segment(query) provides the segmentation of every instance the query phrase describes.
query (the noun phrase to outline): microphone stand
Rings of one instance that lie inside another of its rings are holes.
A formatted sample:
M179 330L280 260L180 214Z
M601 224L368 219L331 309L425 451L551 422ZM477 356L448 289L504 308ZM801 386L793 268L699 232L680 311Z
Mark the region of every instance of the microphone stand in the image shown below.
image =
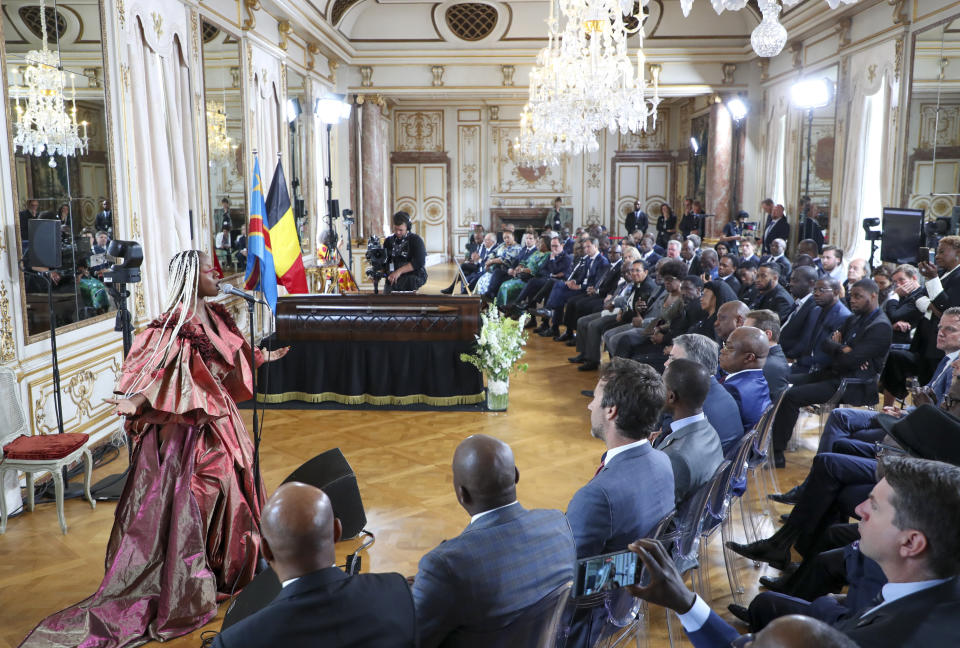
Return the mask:
M261 438L258 417L257 374L254 317L255 302L251 300L246 300L247 305L250 340L250 354L252 389L253 400L252 407L252 424L254 445L253 464L253 473L255 489L258 505L262 497L261 486L260 463L259 455Z

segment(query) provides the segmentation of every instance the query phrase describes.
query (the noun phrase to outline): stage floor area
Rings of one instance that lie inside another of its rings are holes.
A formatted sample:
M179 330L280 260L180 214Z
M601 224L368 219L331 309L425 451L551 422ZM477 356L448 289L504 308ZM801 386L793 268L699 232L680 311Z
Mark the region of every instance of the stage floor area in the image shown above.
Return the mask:
M528 347L529 372L511 378L510 405L506 413L294 410L267 410L263 429L262 470L268 493L301 464L327 449L339 447L356 473L368 519L367 528L377 535L375 544L363 555L363 571L394 571L413 576L421 556L445 539L456 535L469 523L469 515L460 508L453 493L450 466L455 445L472 433L487 433L508 442L513 447L520 475L518 498L526 508L546 507L564 510L574 492L592 477L605 447L590 436L587 402L580 390L594 388L597 372L580 372L566 361L574 349L533 334ZM115 503L100 501L94 511L83 500L71 500L64 505L69 533L61 536L54 504L46 504L10 520L0 540L0 648L15 646L45 616L92 595L100 583ZM731 601L717 534L712 544L708 569L713 608L731 621L725 606ZM800 452L787 454L787 468L777 474L784 491L804 478L817 441L815 432L803 435ZM738 563L749 601L758 590L757 577L773 571L742 560ZM423 292L438 293L453 278L453 265L429 267L431 279ZM649 646L668 646L663 613L654 608ZM125 450L118 460L94 472L94 480L120 471L126 464ZM163 645L180 648L199 646L201 630ZM344 541L338 547L338 563L360 545L358 541ZM218 630L227 604L223 604L219 616L202 630ZM250 430L250 409L242 413ZM742 539L742 529L736 521L736 539ZM806 416L800 420L812 427L814 419Z

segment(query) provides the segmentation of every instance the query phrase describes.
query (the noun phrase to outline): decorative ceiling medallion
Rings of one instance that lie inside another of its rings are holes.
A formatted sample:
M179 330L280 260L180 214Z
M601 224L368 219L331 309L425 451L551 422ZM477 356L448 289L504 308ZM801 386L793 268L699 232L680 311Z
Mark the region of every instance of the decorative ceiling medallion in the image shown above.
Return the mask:
M461 39L470 42L480 41L490 35L496 27L499 16L497 9L490 5L482 3L462 3L450 6L445 13L445 21L451 32Z
M66 21L57 9L48 9L44 12L44 8L39 5L19 7L18 14L26 26L37 39L43 38L44 27L43 23L45 14L46 29L48 42L55 42L63 37L66 31Z

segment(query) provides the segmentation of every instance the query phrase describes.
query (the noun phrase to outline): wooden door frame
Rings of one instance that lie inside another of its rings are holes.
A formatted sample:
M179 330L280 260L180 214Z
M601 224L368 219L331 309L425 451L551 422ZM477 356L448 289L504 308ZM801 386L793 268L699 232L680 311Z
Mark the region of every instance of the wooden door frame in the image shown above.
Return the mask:
M446 202L447 206L446 235L448 242L448 262L454 256L457 249L453 236L452 226L453 222L452 201L452 191L451 162L449 155L444 152L391 152L390 157L390 178L389 187L391 209L395 205L394 182L395 166L399 164L444 164L446 171ZM418 232L421 237L424 235Z

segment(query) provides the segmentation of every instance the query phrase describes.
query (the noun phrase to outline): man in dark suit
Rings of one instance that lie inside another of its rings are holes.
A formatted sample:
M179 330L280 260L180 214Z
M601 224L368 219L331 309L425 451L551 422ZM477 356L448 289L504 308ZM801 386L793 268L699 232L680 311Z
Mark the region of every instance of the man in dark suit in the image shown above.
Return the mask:
M556 341L571 342L570 346L575 345L574 336L579 318L592 313L600 311L606 298L613 295L618 286L623 279L623 260L618 249L614 248L609 251L608 256L609 263L595 286L588 286L583 293L572 296L567 302L564 308L564 318L563 322L566 327L566 331L558 337Z
M720 366L727 374L723 380L723 385L737 403L744 433L754 429L764 411L771 404L769 387L763 374L763 366L770 351L766 335L757 328L743 326L733 331L723 346L720 353Z
M952 513L960 503L960 468L940 462L893 456L882 459L883 478L875 485L868 498L858 506L860 549L864 555L876 561L888 579L880 600L833 623L832 627L863 647L880 648L919 648L960 645L960 625L956 621L960 608L960 520ZM723 648L737 637L737 632L710 609L706 603L687 589L662 545L654 541L643 540L631 545L630 549L638 554L651 578L647 586L629 586L633 595L676 611L689 638L696 648ZM795 599L795 611L816 612L810 604ZM812 640L798 645L822 646L831 645L822 640ZM755 638L754 646L772 628L772 624Z
M633 211L628 213L625 220L625 228L628 235L638 230L645 234L649 226L649 219L647 214L642 209L639 200L634 202Z
M703 335L695 334L685 334L675 338L665 366L677 359L687 359L695 361L705 369L710 377L710 386L702 408L707 420L715 430L721 443L722 450L725 455L733 448L742 437L744 432L737 403L727 390L716 379L718 364L718 343ZM663 434L669 434L672 420L668 420L669 416L665 415L661 422Z
M280 486L265 505L261 516L262 552L284 589L264 608L220 633L213 641L214 648L249 648L269 646L312 648L319 645L345 647L414 647L419 645L413 598L405 578L397 573L347 575L337 567L335 545L341 534L340 520L334 518L330 499L320 490L304 483L292 482Z
M788 242L790 235L790 226L786 219L783 205L777 204L772 209L764 230L763 239L762 252L767 254L772 253L771 243L776 239L781 239Z
M786 287L793 268L792 263L785 257L786 243L783 239L774 239L771 243L771 250L770 254L764 256L761 261L761 265L765 263L776 263L780 268L779 279L780 283Z
M759 256L755 253L755 247L754 242L750 239L745 239L740 246L742 255L739 262L740 267L747 265L751 265L754 267L759 267L761 260Z
M664 411L671 415L670 433L656 440L655 446L668 455L673 469L676 503L679 508L689 495L708 482L723 461L723 452L718 434L706 417L702 408L710 387L710 376L702 365L690 359L672 359L665 369L663 375L666 396Z
M776 403L782 393L789 385L790 367L779 343L780 335L780 327L779 320L776 314L768 310L755 310L748 313L744 322L744 326L758 328L767 336L769 348L767 359L763 366L763 374L768 386L771 402Z
M691 239L687 238L681 243L680 258L687 267L688 274L700 276L700 262L696 245Z
M737 261L737 257L731 254L725 254L719 259L718 266L718 278L727 283L735 295L739 295L741 288L740 281L736 278Z
M583 242L584 256L581 262L580 275L572 276L566 282L555 284L546 302L546 309L553 311L550 331L553 337L559 337L559 326L562 321L565 307L570 298L587 292L590 287L596 290L600 282L604 278L606 270L610 263L607 257L599 251L597 238L591 237Z
M641 260L647 268L648 272L652 272L662 256L655 251L655 237L651 234L645 234L641 239L638 248L641 254Z
M748 305L754 303L757 299L758 294L756 285L757 267L749 264L742 264L738 267L737 274L741 287L738 296L739 300Z
M840 281L825 275L814 284L813 297L816 308L812 316L813 323L809 330L803 351L796 357L791 369L791 374L808 374L814 366L828 366L832 358L823 346L823 342L841 327L850 315L850 311L840 299L841 286Z
M110 199L104 199L101 204L102 210L95 216L95 229L98 231L105 231L112 236L114 225Z
M798 238L801 240L809 240L813 242L816 248L816 254L811 256L815 258L819 255L825 242L823 231L817 218L820 209L816 206L808 203L804 218L801 220Z
M413 593L422 648L441 646L455 648L475 633L501 627L565 583L573 580L576 552L572 531L566 518L560 511L543 509L526 510L517 500L516 487L519 477L510 446L488 435L473 435L461 442L453 456L453 483L458 502L471 517L470 523L460 535L441 543L421 559L413 585Z
M811 328L815 322L815 312L817 305L813 297L813 288L819 275L814 268L809 266L801 266L794 269L790 275L789 291L795 300L792 312L781 325L780 345L786 358L798 359L805 350Z
M848 296L844 298L849 308L849 290L852 285L869 275L866 265L866 260L858 258L849 261L847 268L847 277L843 284L844 293Z
M911 350L913 332L925 317L916 306L916 299L926 295L925 288L919 284L920 275L918 269L911 265L905 264L897 267L891 278L894 293L882 306L893 327L892 347L881 378L881 383L884 393L884 405L892 405L895 399L905 397L907 376L919 373L915 368L919 360L918 354Z
M853 313L845 322L842 328L822 343L822 350L831 358L827 366L815 365L809 375L793 374L794 385L786 391L773 423L773 443L775 466L785 466L783 453L792 434L801 407L823 403L830 399L838 389L844 377L866 379L877 378L889 348L892 332L891 324L878 306L878 287L872 279L863 279L851 288L850 299ZM875 388L869 385L852 385L845 393L848 402L869 402L869 391Z
M751 307L756 310L765 309L775 312L781 321L785 321L792 312L794 305L794 300L786 290L779 282L780 272L780 266L774 263L765 263L759 268L755 282L756 298Z

